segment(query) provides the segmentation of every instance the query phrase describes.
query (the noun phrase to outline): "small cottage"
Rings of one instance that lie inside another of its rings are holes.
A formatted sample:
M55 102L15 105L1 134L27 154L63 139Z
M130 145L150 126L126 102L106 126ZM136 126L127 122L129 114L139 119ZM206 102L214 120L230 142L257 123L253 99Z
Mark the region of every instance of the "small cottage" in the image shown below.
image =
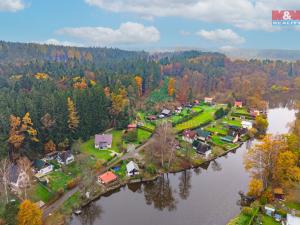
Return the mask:
M284 200L284 192L282 188L274 188L273 193L275 198L279 200Z
M171 115L171 111L167 109L163 109L160 115L160 116L169 117Z
M200 142L199 143L196 149L196 151L197 153L203 155L204 155L207 159L212 152L211 149L211 146L207 144Z
M199 128L199 129L196 130L197 136L197 138L201 141L205 142L210 140L211 136L211 133L208 131L203 130Z
M272 205L268 204L267 205L266 204L264 208L266 215L273 217L272 216L274 215L275 211L275 209Z
M129 124L127 127L128 130L136 129L137 128L137 124Z
M212 104L213 102L213 98L211 97L205 97L204 99L204 103L208 104Z
M195 132L197 131L185 130L183 133L182 140L187 141L185 142L193 143L193 142L196 138L197 133Z
M135 162L131 161L126 165L127 172L127 176L134 176L139 174L139 168L137 164Z
M95 135L95 148L102 150L105 149L110 149L112 146L112 134L99 134Z
M109 171L103 174L98 176L98 182L102 184L108 184L117 180L117 177L113 172Z
M68 151L59 152L58 156L57 157L57 162L61 164L62 165L68 165L73 162L75 161L75 159L73 155L70 150Z
M242 127L248 129L249 130L253 127L253 123L250 121L242 121L241 123Z
M237 108L242 108L243 106L243 102L241 101L235 101L234 106Z
M228 136L230 135L219 138L223 141L230 143L234 143L238 142L239 136L238 135L232 136Z
M35 173L41 175L45 175L53 171L53 165L48 163L43 160L38 159L34 161L33 166L35 169Z
M251 116L255 117L260 115L260 111L258 110L251 110L250 115L251 113Z

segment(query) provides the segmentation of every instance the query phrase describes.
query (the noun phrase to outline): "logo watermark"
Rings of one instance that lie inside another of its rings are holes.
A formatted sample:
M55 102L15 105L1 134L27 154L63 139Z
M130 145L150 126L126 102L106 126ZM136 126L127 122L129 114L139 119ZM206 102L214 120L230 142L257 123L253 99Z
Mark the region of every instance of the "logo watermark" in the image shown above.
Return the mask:
M272 10L272 25L276 26L277 25L283 25L281 26L290 25L300 25L300 10Z

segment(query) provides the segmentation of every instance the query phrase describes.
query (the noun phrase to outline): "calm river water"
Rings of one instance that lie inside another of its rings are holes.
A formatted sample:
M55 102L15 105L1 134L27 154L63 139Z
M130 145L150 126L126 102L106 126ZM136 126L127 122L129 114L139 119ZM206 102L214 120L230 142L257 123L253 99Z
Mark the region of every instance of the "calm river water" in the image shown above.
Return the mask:
M108 195L102 197L85 209L82 215L73 217L70 225L78 225L82 224L87 225L159 225L224 225L233 217L239 213L240 209L237 203L239 199L238 193L240 190L246 192L249 176L245 171L243 165L243 156L252 143L245 143L236 151L218 159L200 168L179 173L165 175L155 181L144 184L137 184L124 187ZM279 134L289 132L288 124L295 120L295 111L287 108L276 108L268 111L269 125L268 133Z

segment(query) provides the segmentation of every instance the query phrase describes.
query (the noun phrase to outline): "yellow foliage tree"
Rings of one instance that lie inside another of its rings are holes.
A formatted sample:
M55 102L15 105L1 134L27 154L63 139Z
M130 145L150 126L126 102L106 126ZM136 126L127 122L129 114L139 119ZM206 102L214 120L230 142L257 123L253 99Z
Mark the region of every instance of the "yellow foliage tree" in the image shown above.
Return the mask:
M44 150L47 154L48 153L56 151L56 147L55 143L51 140L49 141L47 143L46 142L44 146Z
M74 103L70 97L67 98L68 114L68 127L73 131L75 131L76 127L77 129L79 125L79 115L78 117L77 113Z
M263 190L263 184L262 180L254 178L252 178L249 183L248 188L248 195L255 197L259 197L261 194Z
M45 73L37 73L36 75L35 73L35 78L39 80L45 80L49 78L49 75Z
M17 218L18 222L18 225L42 225L42 212L38 207L37 205L28 200L24 200L21 204L19 210Z
M173 78L169 78L168 83L168 94L169 96L173 96L175 92L175 79Z
M143 81L142 77L141 77L137 75L137 77L136 75L134 79L135 81L137 86L138 92L138 96L141 97L142 95L142 81Z

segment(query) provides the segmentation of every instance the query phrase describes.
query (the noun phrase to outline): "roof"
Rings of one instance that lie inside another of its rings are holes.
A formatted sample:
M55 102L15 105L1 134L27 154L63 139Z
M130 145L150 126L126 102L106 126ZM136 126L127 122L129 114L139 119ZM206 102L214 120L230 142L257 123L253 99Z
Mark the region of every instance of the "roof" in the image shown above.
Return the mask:
M234 137L230 136L224 136L226 137L221 137L221 140L229 142L232 142L234 139Z
M193 147L197 148L198 144L199 146L200 141L198 140L194 140L192 144Z
M242 106L243 102L241 101L235 101L235 106Z
M95 143L98 144L103 143L110 144L111 146L112 142L112 134L96 134L95 137Z
M59 158L60 156L60 159L64 162L66 162L67 159L72 156L72 154L70 150L68 151L64 151L59 153L58 156Z
M12 164L9 169L9 179L11 183L16 183L18 179L19 173L19 169L17 165L18 164Z
M99 179L104 183L106 184L111 182L117 179L117 177L113 172L109 171L99 176L98 179Z
M163 109L162 112L162 114L168 115L168 113L169 115L171 111L167 109Z
M130 129L131 128L137 128L137 124L130 124L126 127Z
M203 154L207 153L206 152L211 150L211 149L210 145L200 142L197 147L197 152Z
M207 101L212 101L214 99L211 97L205 97L204 100Z
M200 129L197 129L196 131L198 136L207 138L212 134L210 132Z
M186 129L183 133L184 136L189 138L193 138L197 135L196 131L187 130Z
M40 159L38 159L34 161L33 165L36 169L40 170L40 169L44 168L49 165L48 163Z
M284 193L282 188L274 188L274 192L273 190L274 194L283 195Z
M130 161L126 166L127 171L130 172L134 170L138 171L139 169L138 165L134 162L132 161Z
M241 123L242 125L246 125L249 126L247 125L252 126L253 123L250 121L242 121Z

